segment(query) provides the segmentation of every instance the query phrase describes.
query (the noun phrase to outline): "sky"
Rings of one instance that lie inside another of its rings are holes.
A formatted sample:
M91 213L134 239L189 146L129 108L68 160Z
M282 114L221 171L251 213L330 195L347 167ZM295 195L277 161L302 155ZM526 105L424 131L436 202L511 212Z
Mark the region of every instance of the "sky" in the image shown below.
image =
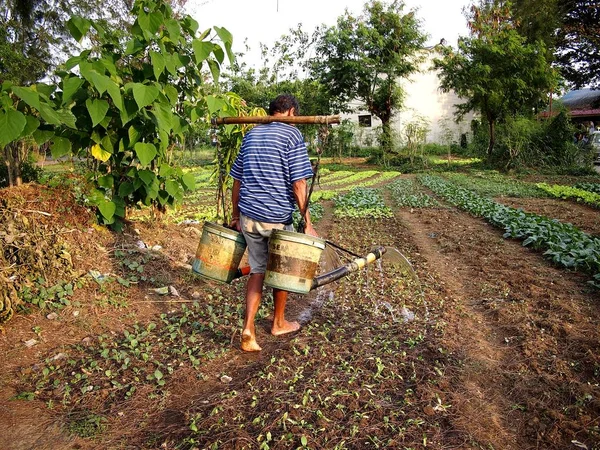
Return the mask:
M361 14L366 0L187 0L186 11L199 22L201 30L215 26L226 27L234 37L233 52L246 52L244 42L247 37L251 51L244 60L250 66L260 67L259 43L265 43L270 49L278 38L301 23L304 31L310 33L320 24L333 25L346 8L355 15ZM468 0L405 0L404 13L416 8L417 17L422 21L422 30L430 36L426 45L435 45L444 37L447 44L455 46L459 36L467 35L466 20L461 10L472 2Z

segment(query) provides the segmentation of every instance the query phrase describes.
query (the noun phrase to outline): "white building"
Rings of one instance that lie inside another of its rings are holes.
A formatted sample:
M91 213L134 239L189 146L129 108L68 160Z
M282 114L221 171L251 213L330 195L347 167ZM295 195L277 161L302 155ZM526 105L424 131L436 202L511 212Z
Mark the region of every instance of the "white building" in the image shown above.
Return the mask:
M474 115L469 112L459 123L455 122L453 106L462 102L454 92L444 93L440 90L437 72L432 69L432 61L437 55L433 52L428 52L426 59L421 65L420 72L414 74L407 80L401 80L400 84L405 93L405 97L402 110L395 112L392 121L392 128L402 143L406 141L404 131L407 124L415 121L424 123L428 130L424 142L442 144L459 143L462 134L466 134L470 142L470 125ZM357 141L362 145L371 145L375 134L375 129L381 125L381 121L367 111L361 109L361 103L357 102L350 105L356 112L349 114L343 114L341 119L349 119L360 126L356 134Z

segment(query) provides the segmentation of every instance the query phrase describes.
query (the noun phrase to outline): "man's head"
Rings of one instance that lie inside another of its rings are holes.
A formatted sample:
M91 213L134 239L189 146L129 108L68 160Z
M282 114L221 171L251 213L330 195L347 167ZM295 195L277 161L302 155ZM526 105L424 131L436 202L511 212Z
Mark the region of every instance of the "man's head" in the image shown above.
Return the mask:
M285 113L289 111L291 115L295 115L299 114L299 105L296 99L293 95L287 94L278 95L274 100L270 102L269 109L269 115L274 115L277 113Z

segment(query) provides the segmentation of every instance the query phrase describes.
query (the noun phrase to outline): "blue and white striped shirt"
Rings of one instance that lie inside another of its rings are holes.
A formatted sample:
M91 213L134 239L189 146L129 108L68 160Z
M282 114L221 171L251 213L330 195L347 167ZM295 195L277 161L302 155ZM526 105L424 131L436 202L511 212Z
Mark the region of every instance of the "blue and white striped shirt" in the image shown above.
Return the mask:
M271 223L291 223L293 211L296 203L294 198L292 184L296 181L312 177L313 173L302 134L293 126L279 122L273 122L268 124L258 125L245 135L238 155L230 171L230 175L241 183L239 205L240 212L255 220Z

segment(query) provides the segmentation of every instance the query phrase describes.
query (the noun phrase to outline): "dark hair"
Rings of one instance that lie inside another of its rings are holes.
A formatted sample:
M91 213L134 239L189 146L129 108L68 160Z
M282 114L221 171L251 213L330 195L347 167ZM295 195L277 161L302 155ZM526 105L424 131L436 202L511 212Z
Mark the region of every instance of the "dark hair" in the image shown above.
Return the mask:
M287 111L292 108L294 108L296 114L299 114L299 106L298 102L294 96L289 94L282 94L277 96L274 100L270 102L269 109L269 115L273 115L276 113L282 113Z

